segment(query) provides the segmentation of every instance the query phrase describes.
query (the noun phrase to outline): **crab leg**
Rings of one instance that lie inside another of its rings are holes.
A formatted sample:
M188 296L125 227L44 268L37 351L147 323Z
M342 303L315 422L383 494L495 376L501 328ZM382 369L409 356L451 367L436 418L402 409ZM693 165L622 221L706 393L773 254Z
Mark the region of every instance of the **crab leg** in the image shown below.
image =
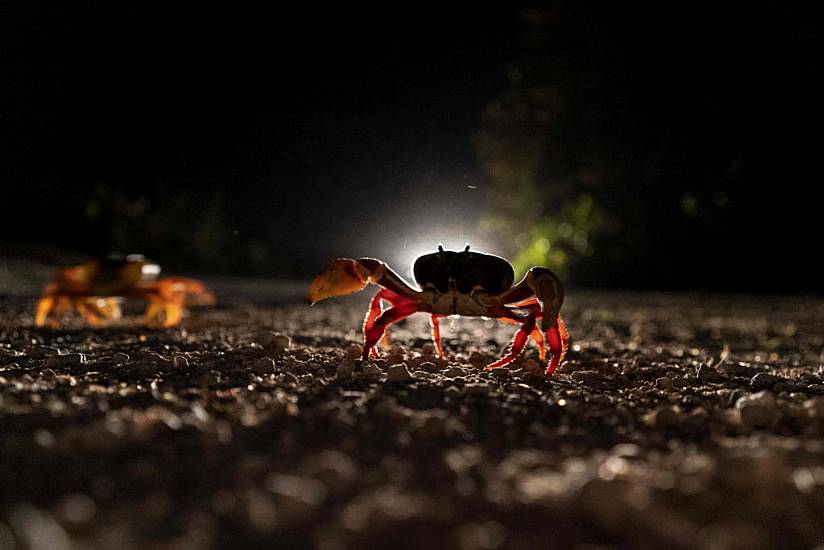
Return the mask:
M446 316L440 315L432 314L430 317L430 322L432 337L437 355L441 358L443 358L444 354L440 338L440 332L439 319Z
M416 312L418 308L417 304L410 302L409 303L395 306L382 313L375 321L371 327L364 332L364 344L362 358L364 360L368 359L371 350L383 336L387 327L394 323L403 319Z
M499 297L502 304L513 304L515 308L524 308L536 304L540 306L540 312L536 312L536 318L541 320L541 329L546 333L546 338L552 357L546 371L547 376L552 374L565 356L568 349L569 335L559 313L563 300L563 291L560 281L550 269L542 267L535 267L528 272L524 279Z
M40 327L44 326L55 305L55 300L53 296L45 296L40 299L37 304L35 319L35 326Z
M411 303L409 300L387 289L381 289L372 297L363 325L364 334L371 329L375 322L382 312L382 301L386 301L393 305L399 305ZM380 343L385 348L389 347L389 342L388 331L385 331ZM377 357L378 353L376 348L372 348L371 353L373 357Z
M484 370L490 370L502 367L513 361L523 350L531 334L535 328L536 322L535 314L530 314L525 320L522 325L516 333L511 343L505 356L497 361L486 366Z

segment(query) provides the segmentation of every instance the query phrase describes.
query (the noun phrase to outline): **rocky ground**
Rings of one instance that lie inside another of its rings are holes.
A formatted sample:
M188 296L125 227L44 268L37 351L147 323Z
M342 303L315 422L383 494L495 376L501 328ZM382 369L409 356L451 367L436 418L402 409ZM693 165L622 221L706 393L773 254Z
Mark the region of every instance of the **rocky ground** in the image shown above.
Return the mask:
M563 311L575 343L568 361L552 379L543 378L533 347L509 369L488 373L479 369L505 347L515 327L477 319L443 323L448 360L433 358L425 317L413 318L393 329L394 348L364 365L356 358L365 296L307 307L299 303L262 308L241 305L194 312L178 330L148 330L128 321L99 331L72 324L58 330L31 328L32 299L12 296L0 301L0 549L261 547L333 550L373 548L411 549L666 548L687 549L824 548L824 304L821 300L650 294L572 293Z

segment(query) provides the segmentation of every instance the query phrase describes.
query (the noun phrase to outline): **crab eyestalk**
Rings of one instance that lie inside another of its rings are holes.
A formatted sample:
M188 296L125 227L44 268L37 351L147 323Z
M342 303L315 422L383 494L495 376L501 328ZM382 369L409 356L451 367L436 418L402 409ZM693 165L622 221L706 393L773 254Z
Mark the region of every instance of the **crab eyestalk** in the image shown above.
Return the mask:
M369 282L370 272L359 261L342 257L332 262L310 283L308 297L310 305L329 297L347 295L363 290Z

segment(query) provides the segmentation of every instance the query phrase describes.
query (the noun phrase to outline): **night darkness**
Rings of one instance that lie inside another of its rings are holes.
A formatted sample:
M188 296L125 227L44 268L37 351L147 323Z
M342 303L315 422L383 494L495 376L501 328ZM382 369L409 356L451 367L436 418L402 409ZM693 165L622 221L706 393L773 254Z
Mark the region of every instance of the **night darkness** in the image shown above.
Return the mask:
M124 245L181 269L307 277L331 256L373 255L394 262L406 261L404 250L477 242L478 220L496 207L474 140L487 106L511 87L516 68L535 63L567 97L562 124L552 137L561 158L589 159L618 177L592 192L612 220L570 279L582 285L785 292L820 291L814 267L818 261L821 109L819 87L821 50L815 17L791 6L702 7L691 4L663 11L603 9L559 2L542 11L550 39L536 49L529 24L535 8L420 9L394 12L264 9L146 6L14 4L2 14L2 245L18 255L30 245L101 255ZM672 214L687 209L687 220Z

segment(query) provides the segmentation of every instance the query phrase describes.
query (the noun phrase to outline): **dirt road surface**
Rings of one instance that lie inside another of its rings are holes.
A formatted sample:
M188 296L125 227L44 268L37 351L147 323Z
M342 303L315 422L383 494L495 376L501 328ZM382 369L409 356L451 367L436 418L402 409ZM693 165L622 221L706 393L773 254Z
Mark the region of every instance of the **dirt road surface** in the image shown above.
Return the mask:
M488 373L480 369L507 345L515 327L474 318L442 323L448 359L434 358L425 316L416 316L392 329L393 348L367 364L356 359L366 296L316 305L235 300L217 308L196 311L176 330L147 330L128 320L110 328L91 330L75 322L57 330L32 328L32 299L18 296L0 299L0 548L316 548L320 550L444 548L464 550L571 548L653 548L692 549L824 548L824 303L818 299L572 292L563 311L574 342L566 364L550 379L544 378L533 346L510 368Z

